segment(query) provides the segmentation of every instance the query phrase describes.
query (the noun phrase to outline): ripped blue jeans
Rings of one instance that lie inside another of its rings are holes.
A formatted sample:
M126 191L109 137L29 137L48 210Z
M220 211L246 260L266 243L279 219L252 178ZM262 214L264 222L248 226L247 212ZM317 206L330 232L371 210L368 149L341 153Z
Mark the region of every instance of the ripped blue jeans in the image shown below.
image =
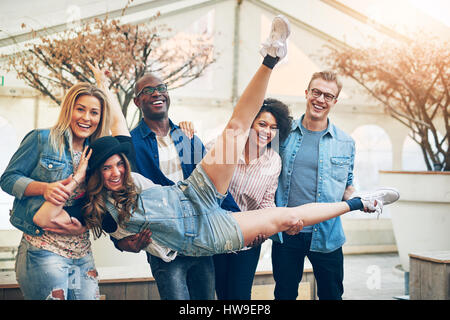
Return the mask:
M99 300L99 295L98 278L93 257L91 253L80 259L72 259L66 258L52 252L35 247L22 238L17 254L15 267L17 280L25 299L30 300L43 300L47 299L54 300Z

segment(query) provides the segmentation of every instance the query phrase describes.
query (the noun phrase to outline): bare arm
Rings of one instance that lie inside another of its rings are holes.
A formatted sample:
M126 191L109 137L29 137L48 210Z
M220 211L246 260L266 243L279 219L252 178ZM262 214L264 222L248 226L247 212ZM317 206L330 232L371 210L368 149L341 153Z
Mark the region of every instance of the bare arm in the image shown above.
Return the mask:
M66 179L60 181L56 181L51 183L37 181L33 181L28 184L24 192L24 196L35 196L42 195L46 200L51 202L56 205L60 205L65 203L70 196L70 192L67 188L66 183L67 183Z
M33 218L33 222L37 225L43 228L54 228L59 227L53 221L55 220L61 223L64 219L66 220L70 220L70 216L63 209L65 201L58 205L56 205L49 201L45 201L38 211L36 213ZM77 186L71 176L64 181L65 185L67 189L71 194L75 190Z
M110 105L111 119L111 132L113 136L122 135L126 136L130 136L127 123L122 111L121 107L116 96L112 93L108 86L108 82L107 78L105 74L105 70L101 70L98 66L96 61L94 66L87 61L87 64L93 73L95 77L98 86L106 95L108 99Z
M56 205L49 201L45 201L41 207L33 217L33 222L43 228L51 231L60 228L66 224L73 224L76 219L72 219L69 215L63 208L64 204ZM88 162L92 152L92 150L88 151L88 147L85 147L81 157L77 172L65 180L64 179L65 186L70 193L71 194L85 178ZM77 230L77 234L83 230ZM58 233L64 233L63 231Z

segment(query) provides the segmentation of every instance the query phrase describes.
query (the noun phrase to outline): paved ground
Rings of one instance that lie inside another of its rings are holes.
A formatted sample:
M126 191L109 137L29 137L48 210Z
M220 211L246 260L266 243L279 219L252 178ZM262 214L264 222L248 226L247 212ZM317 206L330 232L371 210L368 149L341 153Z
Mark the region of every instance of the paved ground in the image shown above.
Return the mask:
M401 264L397 253L382 253L380 254L348 254L344 256L344 292L343 299L348 300L397 300L393 297L400 297L405 295L405 288L404 273L395 267ZM258 266L258 271L271 271L270 246L263 243L262 256ZM311 267L309 261L305 261L305 267Z
M344 292L343 299L348 300L393 300L397 297L405 295L405 288L404 273L395 267L401 264L397 253L390 253L388 254L373 254L351 255L345 255L344 260Z

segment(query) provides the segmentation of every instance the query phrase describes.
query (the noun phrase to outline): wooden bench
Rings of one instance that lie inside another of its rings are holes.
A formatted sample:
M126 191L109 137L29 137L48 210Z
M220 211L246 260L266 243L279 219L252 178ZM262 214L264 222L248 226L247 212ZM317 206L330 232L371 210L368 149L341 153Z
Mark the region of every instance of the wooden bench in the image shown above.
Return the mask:
M159 300L160 298L156 283L150 272L150 266L147 264L134 267L112 267L98 268L100 293L103 299L112 300ZM274 282L272 272L268 271L257 271L255 275L254 284L252 291L252 298L255 300L269 300L273 299L273 294ZM0 272L0 300L22 300L23 298L18 284L16 280L14 270L7 272ZM311 268L305 268L303 278L299 288L299 295L298 299L307 300L314 300L317 296L315 279Z
M450 300L450 251L437 251L435 252L413 253L409 254L410 263L409 286L410 300Z
M255 273L255 276L252 289L252 300L274 300L274 291L275 285L272 272L270 271L259 271ZM299 285L298 294L297 300L317 300L317 289L315 279L312 268L305 268L303 275L302 280Z

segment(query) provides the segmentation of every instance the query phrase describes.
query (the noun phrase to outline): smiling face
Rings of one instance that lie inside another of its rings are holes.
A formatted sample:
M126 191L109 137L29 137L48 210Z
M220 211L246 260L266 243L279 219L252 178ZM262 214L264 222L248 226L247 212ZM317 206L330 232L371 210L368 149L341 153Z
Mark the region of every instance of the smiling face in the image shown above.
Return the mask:
M124 161L120 155L116 154L107 159L103 165L100 169L101 173L103 177L104 185L105 188L112 191L119 191L123 187L126 170L126 166Z
M274 116L269 112L262 112L254 121L252 125L249 137L249 141L251 145L255 145L259 148L264 148L273 140L277 133L277 122Z
M328 94L336 97L339 91L336 82L332 81L328 81L318 78L312 81L308 90L305 91L307 101L305 117L307 120L321 123L321 124L326 126L327 122L327 118L331 108L336 104L337 100L335 98L331 101L327 102L325 99L324 94ZM318 97L314 97L312 93L313 89L319 90L320 92L325 93Z
M73 143L74 147L77 146L82 148L85 139L90 137L97 129L101 118L101 104L98 98L88 95L84 95L77 98L74 105L71 118L70 127L72 131L73 139Z
M170 98L168 92L159 92L158 90L154 90L154 92L150 94L146 94L142 93L135 97L134 100L135 104L141 109L145 119L152 120L159 120L168 118L168 111L170 104ZM148 87L156 87L164 83L158 78L152 75L148 74L139 79L136 85L136 93L141 92L143 88Z

